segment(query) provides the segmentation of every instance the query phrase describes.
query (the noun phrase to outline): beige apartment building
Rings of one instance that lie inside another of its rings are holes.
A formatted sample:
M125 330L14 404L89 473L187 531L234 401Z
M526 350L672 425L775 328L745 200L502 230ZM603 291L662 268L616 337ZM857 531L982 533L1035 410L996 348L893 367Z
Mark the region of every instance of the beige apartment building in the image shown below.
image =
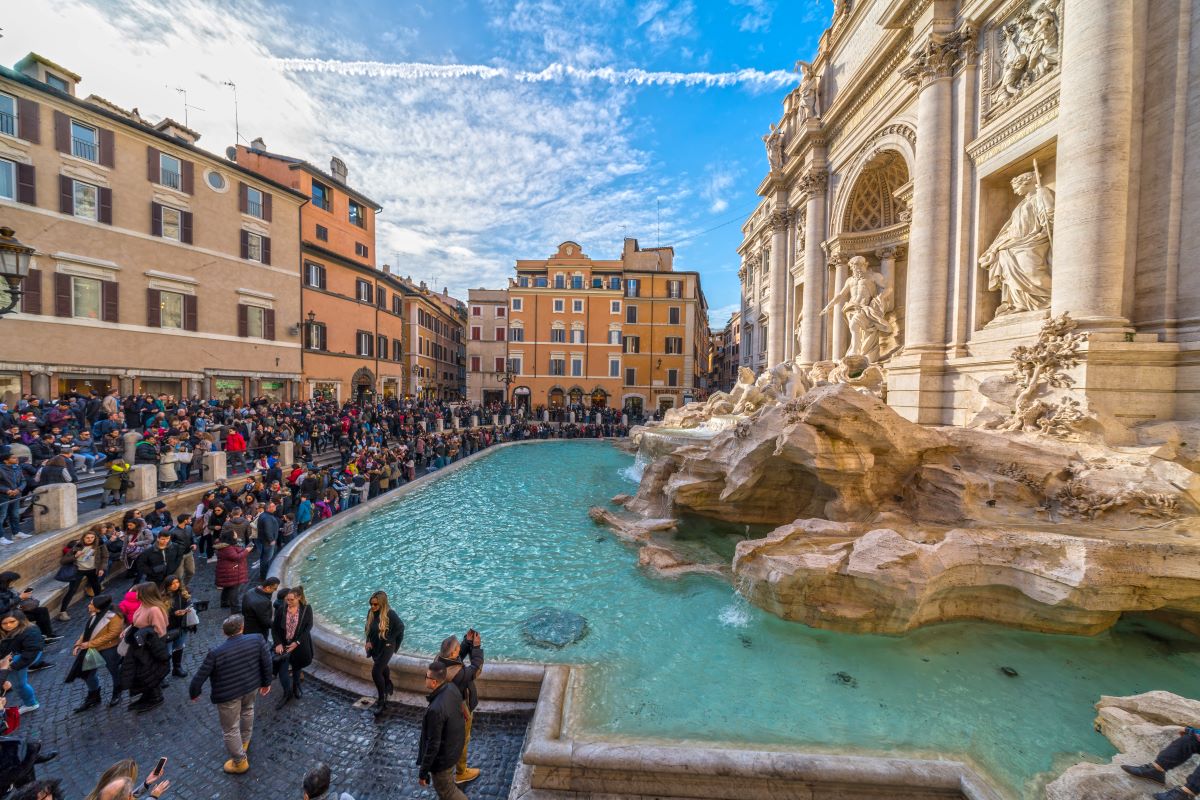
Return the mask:
M466 385L464 327L468 312L462 302L450 296L445 286L441 293L433 292L424 280L414 284L410 276L398 280L405 290L402 313L406 328L406 396L427 400L460 400L464 395Z
M95 95L78 96L79 75L32 53L11 69L0 67L0 224L13 228L19 241L36 249L19 312L0 320L4 345L0 353L0 395L28 392L50 397L74 391L138 391L194 396L298 398L300 373L299 209L307 196L196 147L199 134L169 119L154 124Z
M506 378L511 382L513 375L507 372L508 294L506 289L469 289L466 345L467 371L466 375L467 399L470 403L485 405L504 402L507 396Z

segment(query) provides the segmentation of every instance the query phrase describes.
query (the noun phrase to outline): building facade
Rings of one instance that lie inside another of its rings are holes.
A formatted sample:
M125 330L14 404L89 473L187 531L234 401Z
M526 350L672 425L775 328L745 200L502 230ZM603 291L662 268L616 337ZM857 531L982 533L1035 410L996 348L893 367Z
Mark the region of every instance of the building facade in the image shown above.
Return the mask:
M512 402L530 407L624 407L636 413L679 405L704 396L702 376L707 352L707 308L697 272L673 271L673 248L641 249L635 239L626 239L620 259L594 261L574 242L564 242L550 259L517 261L515 278L510 281L509 361L515 374Z
M965 423L982 380L1007 373L1014 347L1032 342L1047 319L1067 313L1088 336L1081 361L1071 372L1075 388L1088 403L1130 423L1154 418L1194 418L1200 410L1200 274L1185 267L1200 242L1200 165L1184 144L1200 124L1196 52L1199 6L1192 0L1106 4L1101 14L1089 0L878 0L836 4L831 24L765 137L768 171L757 189L763 200L743 227L742 363L756 368L795 357L805 364L862 354L886 369L887 402L910 419L931 423Z
M33 53L9 70L0 67L0 221L36 251L18 312L0 321L4 333L0 364L0 391L7 397L22 391L45 396L112 389L193 396L298 398L300 394L299 209L305 198L299 192L195 147L199 134L167 118L155 125L96 96L78 97L79 76Z
M465 304L449 295L444 287L441 293L432 292L424 281L415 284L410 278L404 278L405 297L403 314L408 331L409 348L407 352L407 394L422 399L455 401L464 398L466 391L466 353L464 327L468 316Z
M721 347L715 351L715 388L727 392L731 390L737 378L738 369L741 365L741 342L742 328L740 311L735 311L725 325L721 333Z
M469 289L466 350L467 367L466 398L470 403L487 405L503 403L508 395L507 386L515 376L508 369L508 291L503 289L480 289Z
M236 147L236 163L297 191L310 199L299 211L302 262L301 303L304 348L301 355L305 398L319 396L343 401L381 395L385 398L404 396L407 344L403 314L405 287L389 270L377 268L375 243L376 215L382 210L378 203L347 184L348 171L343 161L333 157L328 173L301 159L269 152L260 138L249 145Z

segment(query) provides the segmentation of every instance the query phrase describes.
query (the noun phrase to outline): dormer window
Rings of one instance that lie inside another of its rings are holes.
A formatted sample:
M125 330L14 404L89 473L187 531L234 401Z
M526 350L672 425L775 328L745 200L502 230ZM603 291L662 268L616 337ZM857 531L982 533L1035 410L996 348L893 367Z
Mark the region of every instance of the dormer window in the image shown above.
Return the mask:
M70 93L70 85L66 80L48 71L45 74L45 82L52 88L65 93Z
M71 146L71 154L76 157L95 162L99 162L99 138L97 129L72 120L70 124Z

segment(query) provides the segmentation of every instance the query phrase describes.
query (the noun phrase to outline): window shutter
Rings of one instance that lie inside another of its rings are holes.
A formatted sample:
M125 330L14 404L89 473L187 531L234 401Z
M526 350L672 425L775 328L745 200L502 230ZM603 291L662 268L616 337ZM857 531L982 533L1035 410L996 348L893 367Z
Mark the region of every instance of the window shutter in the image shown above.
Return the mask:
M36 193L35 166L28 164L17 164L17 201L29 205L36 205Z
M193 295L184 295L183 301L184 311L184 328L189 331L198 331L198 306L197 297Z
M248 186L243 182L239 182L238 192L239 202L239 209L241 213L246 213L248 209Z
M248 314L247 307L243 304L238 304L238 336L243 338L248 336Z
M264 221L269 222L272 220L272 195L264 192L263 195L263 217Z
M323 351L327 349L326 342L326 327L323 325L316 326L317 340L316 344L318 349Z
M386 299L385 290L381 287L377 286L375 287L376 299L376 304L381 308L385 306Z
M41 278L42 274L40 269L30 269L22 285L21 309L22 313L31 314L41 314L42 310Z
M155 236L162 236L162 205L152 201L151 204L151 234Z
M240 237L240 257L243 259L248 259L248 232L244 230L239 231Z
M112 189L105 187L99 187L98 194L99 200L98 217L98 221L105 224L112 224Z
M271 265L271 239L268 237L262 237L262 244L261 248L262 256L262 263L266 265Z
M161 327L161 291L150 287L147 291L147 326L156 328Z
M59 178L60 212L65 214L74 215L74 209L73 180L66 176L60 174Z
M268 340L275 340L275 311L271 308L264 311L264 338Z
M40 144L40 107L38 103L25 98L17 98L19 137L33 144Z
M187 161L182 161L182 174L181 178L182 186L182 191L188 194L194 194L194 166L193 162Z
M99 163L103 166L110 167L114 167L114 135L113 131L106 129L98 129L99 143Z
M155 183L160 183L161 177L160 170L161 166L160 151L152 146L147 146L147 177L150 182Z
M71 276L60 273L55 273L55 315L61 317L72 317Z
M319 284L319 288L323 289L327 289L327 276L326 269L321 265L318 270ZM322 327L322 333L324 330Z
M106 322L118 323L119 319L119 284L114 281L101 281L103 313L103 320Z
M54 119L55 148L61 153L70 154L71 150L70 118L64 113L55 109Z
M193 244L193 216L192 212L181 212L181 239L182 243Z

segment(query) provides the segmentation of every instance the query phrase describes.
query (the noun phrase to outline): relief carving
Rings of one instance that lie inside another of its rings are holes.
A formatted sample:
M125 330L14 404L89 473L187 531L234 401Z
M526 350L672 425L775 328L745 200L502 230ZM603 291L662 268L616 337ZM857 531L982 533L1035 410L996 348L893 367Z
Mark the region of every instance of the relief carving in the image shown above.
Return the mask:
M990 104L984 115L988 116L1010 105L1044 77L1058 70L1061 62L1061 0L1033 0L1026 9L1013 20L1001 26L996 33L999 40L998 66L996 79L987 93Z

